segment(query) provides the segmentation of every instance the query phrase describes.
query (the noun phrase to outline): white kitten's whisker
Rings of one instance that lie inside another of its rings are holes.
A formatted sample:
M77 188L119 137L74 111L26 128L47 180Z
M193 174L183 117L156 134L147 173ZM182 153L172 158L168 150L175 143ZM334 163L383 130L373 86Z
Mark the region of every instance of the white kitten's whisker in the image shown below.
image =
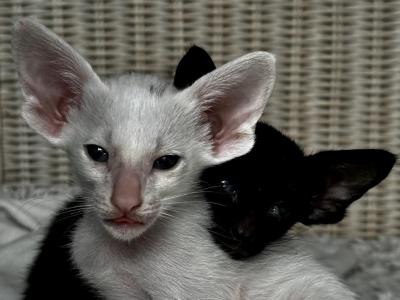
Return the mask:
M218 206L224 207L228 207L229 206L221 203L219 203L210 201L202 200L197 200L197 201L190 199L192 200L186 201L180 201L166 202L162 204L166 206L171 206L183 204L192 203L203 203L212 204Z
M206 187L201 187L201 189L206 190L215 188L219 188L217 187L221 188L221 185L217 185L219 184L215 185L211 185ZM199 185L202 183L204 183L208 184L208 183L204 181L199 181L199 180L195 182Z
M141 209L140 214L152 214L158 211L157 209L144 209L146 210L142 210Z
M227 205L220 203L203 199L190 199L186 201L179 201L179 198L181 197L177 197L169 199L175 201L166 201L162 204L167 206L170 205L174 205L192 203L204 203L216 205L220 206L227 207ZM178 199L177 201L174 199ZM164 199L160 200L163 201L163 200Z
M76 212L74 213L62 215L58 215L60 216L56 219L55 219L54 223L59 223L64 221L75 217L83 215L82 214L82 212Z
M173 219L175 216L164 211L159 214L162 216L169 217Z
M177 198L180 198L192 195L198 195L208 191L201 190L197 190L199 191L195 191L187 193L175 195L169 197L161 198L160 201L166 201ZM190 201L192 201L191 199Z
M225 235L209 228L209 232L219 236L226 239L236 242L240 242L241 241L237 239L233 236L232 235L230 236ZM226 246L231 247L233 246L229 245L221 240L218 240L218 241Z
M77 208L66 209L68 210L63 210L58 213L58 216L74 216L81 215L85 212L92 210L94 209L91 207L75 207Z
M224 234L211 229L210 227L209 231L213 233L222 237L224 237L231 240L236 241L241 241L239 240L232 235L229 236L225 235ZM215 228L221 228L223 230L224 228L220 226L216 225L218 226L215 226Z
M92 206L82 205L83 206L79 206L68 208L69 209L64 209L59 213L64 214L71 213L77 211L81 212L86 210L89 209L93 208Z
M173 215L172 215L164 212L160 214L160 216L159 220L160 220L164 219L164 221L168 221L175 222L178 220L179 220L179 218ZM188 222L185 224L190 225L199 225L194 222Z
M176 195L175 195L168 197L161 198L160 201L166 201L177 198L180 198L191 195L201 194L201 192L191 192L189 193L182 194Z

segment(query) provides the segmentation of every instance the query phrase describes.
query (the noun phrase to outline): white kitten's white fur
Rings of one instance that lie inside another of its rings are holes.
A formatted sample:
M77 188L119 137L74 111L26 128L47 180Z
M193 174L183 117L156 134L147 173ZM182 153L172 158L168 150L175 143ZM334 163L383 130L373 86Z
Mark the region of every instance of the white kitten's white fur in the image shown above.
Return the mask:
M204 168L244 154L250 150L254 142L254 127L261 114L272 89L275 76L273 56L265 52L255 52L241 57L202 77L190 87L182 91L176 91L169 83L152 76L138 75L127 75L104 81L100 80L86 61L74 50L52 32L32 20L26 19L16 23L13 38L13 49L25 98L24 115L28 123L51 142L63 148L68 152L75 175L90 208L86 211L73 236L72 257L82 275L108 299L354 299L353 295L336 278L306 255L292 242L243 262L233 260L213 242L207 229L211 222L208 206L196 188L199 175ZM132 213L144 225L129 227L109 225L105 220L116 215L118 210L110 202L115 184L115 173L122 169L130 171L140 181L142 205ZM154 159L167 154L175 154L181 157L177 166L167 171L152 169ZM91 160L85 150L87 144L97 144L109 151L109 161L103 164Z

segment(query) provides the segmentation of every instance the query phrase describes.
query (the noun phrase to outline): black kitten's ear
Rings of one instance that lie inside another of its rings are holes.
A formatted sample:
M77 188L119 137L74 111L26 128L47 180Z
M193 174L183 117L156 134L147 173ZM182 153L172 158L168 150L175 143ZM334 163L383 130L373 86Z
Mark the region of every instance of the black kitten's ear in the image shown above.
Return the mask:
M325 151L306 157L306 163L307 173L310 174L309 181L312 193L308 215L300 221L306 225L315 224L333 224L341 221L344 217L348 206L353 202L358 199L370 189L378 184L388 175L394 164L396 159L392 153L382 150L374 150L355 150L333 151Z
M213 71L216 67L213 61L208 53L204 49L197 46L192 46L188 51L182 58L178 64L175 73L173 84L176 88L180 90L190 86L198 79L204 75Z

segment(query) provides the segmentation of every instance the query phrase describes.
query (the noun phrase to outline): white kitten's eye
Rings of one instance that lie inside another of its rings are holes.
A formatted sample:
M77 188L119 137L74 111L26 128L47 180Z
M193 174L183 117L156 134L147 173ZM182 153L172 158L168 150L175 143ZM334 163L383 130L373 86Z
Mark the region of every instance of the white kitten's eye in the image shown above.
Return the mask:
M160 157L154 161L153 166L154 169L163 170L167 170L171 169L179 162L180 158L178 155L166 155Z
M107 162L109 157L108 152L103 148L97 145L91 144L87 145L85 145L87 152L91 159L97 162Z

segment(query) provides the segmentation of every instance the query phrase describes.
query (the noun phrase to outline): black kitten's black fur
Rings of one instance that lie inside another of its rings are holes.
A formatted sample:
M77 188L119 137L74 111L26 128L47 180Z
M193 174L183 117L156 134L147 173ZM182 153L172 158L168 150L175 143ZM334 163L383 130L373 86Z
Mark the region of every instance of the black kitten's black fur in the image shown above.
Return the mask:
M72 232L82 216L82 212L79 213L75 208L84 200L77 198L69 203L57 213L52 222L48 232L43 242L33 265L29 273L26 283L27 287L24 294L24 300L51 300L55 299L60 300L82 299L89 300L99 300L101 299L93 288L80 277L78 272L71 260L70 249Z

